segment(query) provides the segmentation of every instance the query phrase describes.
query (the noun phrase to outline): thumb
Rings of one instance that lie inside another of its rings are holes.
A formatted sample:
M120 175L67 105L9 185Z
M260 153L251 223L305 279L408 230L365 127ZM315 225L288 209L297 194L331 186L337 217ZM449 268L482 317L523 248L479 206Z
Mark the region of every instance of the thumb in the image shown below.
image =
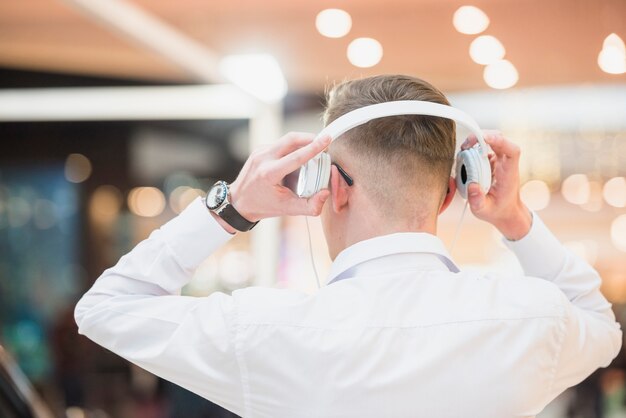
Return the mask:
M307 199L308 214L311 216L317 216L320 214L325 202L329 197L331 193L329 189L324 189Z
M329 189L325 189L308 198L303 198L295 197L290 200L288 209L286 214L294 216L297 215L316 216L320 214L324 204L330 195Z
M470 183L468 186L468 199L469 205L473 213L480 213L484 209L486 197L482 189L478 183Z

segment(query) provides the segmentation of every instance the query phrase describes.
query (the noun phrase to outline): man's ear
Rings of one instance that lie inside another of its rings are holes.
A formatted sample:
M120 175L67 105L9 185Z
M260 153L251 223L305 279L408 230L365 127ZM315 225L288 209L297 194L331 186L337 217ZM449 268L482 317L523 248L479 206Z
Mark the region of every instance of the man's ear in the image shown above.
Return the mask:
M335 165L331 165L330 184L332 208L335 213L339 213L347 208L348 202L348 186Z
M439 214L443 213L445 211L452 201L456 192L456 182L454 178L450 176L448 183L448 187L446 195L442 204L439 210Z

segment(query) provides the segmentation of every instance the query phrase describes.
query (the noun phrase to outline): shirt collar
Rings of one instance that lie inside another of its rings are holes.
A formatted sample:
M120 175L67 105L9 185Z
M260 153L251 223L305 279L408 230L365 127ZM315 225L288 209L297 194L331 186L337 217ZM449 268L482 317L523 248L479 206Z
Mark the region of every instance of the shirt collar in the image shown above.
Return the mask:
M352 245L341 252L332 263L328 280L328 284L366 272L372 274L390 272L413 267L448 270L455 273L460 271L454 262L440 239L433 235L426 233L395 233L364 240Z

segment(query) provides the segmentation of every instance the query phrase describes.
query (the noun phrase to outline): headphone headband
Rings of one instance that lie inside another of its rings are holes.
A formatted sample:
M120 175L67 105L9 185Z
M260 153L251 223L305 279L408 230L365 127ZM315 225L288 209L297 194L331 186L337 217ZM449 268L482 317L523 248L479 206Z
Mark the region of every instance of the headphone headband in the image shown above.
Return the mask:
M409 115L420 115L440 117L453 120L469 129L476 137L480 146L480 153L485 157L487 153L487 147L480 129L477 123L468 115L464 112L456 108L446 105L426 101L408 100L403 101L394 101L375 104L356 109L343 115L332 122L328 125L318 134L318 138L325 136L329 136L334 140L349 130L353 128L366 123L371 120L390 116Z
M387 102L366 106L352 111L336 119L322 130L317 137L328 136L335 140L347 131L371 120L384 117L404 115L422 115L440 117L453 120L469 129L477 138L478 144L457 154L456 175L457 190L463 198L467 198L467 188L470 183L475 182L479 184L485 192L491 187L491 169L487 154L489 149L486 144L479 126L469 115L458 109L449 106L431 102L407 100ZM310 197L323 188L328 187L331 163L328 154L322 152L310 160L301 168L298 180L297 194L302 197Z

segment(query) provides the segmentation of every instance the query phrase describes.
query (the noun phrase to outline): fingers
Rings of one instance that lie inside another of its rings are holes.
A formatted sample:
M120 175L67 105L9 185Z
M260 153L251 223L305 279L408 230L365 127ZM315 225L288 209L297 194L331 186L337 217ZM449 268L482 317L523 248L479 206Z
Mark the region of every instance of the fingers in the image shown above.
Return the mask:
M480 213L485 211L486 209L487 198L485 194L482 190L479 184L475 183L470 183L468 186L468 201L471 211L476 215L480 215Z
M325 189L308 198L302 198L294 197L289 204L289 215L295 215L318 216L321 212L324 204L330 195L329 189Z
M470 148L476 144L477 143L477 139L476 135L472 134L470 134L462 144L461 146L461 150L466 150Z
M488 155L489 164L490 164L491 173L494 173L495 171L495 167L497 160L497 158L495 154L491 153Z
M505 156L514 159L519 159L520 153L520 148L515 144L504 137L501 132L492 130L484 130L483 134L485 141L489 146L498 158ZM471 133L461 146L462 151L463 150L469 149L477 143L477 139L475 135Z
M243 168L231 186L231 198L234 206L236 201L238 210L242 213L255 214L248 219L261 219L283 215L304 215L315 216L319 215L325 202L330 194L328 190L321 191L308 199L299 198L293 191L282 185L283 178L323 151L331 141L330 137L315 139L314 134L298 133L291 133L284 137L270 148L254 151L247 160Z
M311 143L315 138L315 134L300 132L291 132L286 135L276 144L270 149L270 153L279 158L283 157L291 153L296 150L305 146Z
M514 159L519 159L520 155L520 150L519 146L499 135L500 136L489 136L484 139L498 157L506 156L506 157Z
M462 143L461 148L462 150L466 150L474 146L478 142L477 138L475 134L470 134L464 142ZM487 138L495 136L502 136L501 132L497 130L482 130L483 137L488 144Z
M281 178L290 173L296 170L308 161L323 151L331 143L331 138L327 136L310 142L309 144L295 150L274 163L272 171L273 170L275 175Z

